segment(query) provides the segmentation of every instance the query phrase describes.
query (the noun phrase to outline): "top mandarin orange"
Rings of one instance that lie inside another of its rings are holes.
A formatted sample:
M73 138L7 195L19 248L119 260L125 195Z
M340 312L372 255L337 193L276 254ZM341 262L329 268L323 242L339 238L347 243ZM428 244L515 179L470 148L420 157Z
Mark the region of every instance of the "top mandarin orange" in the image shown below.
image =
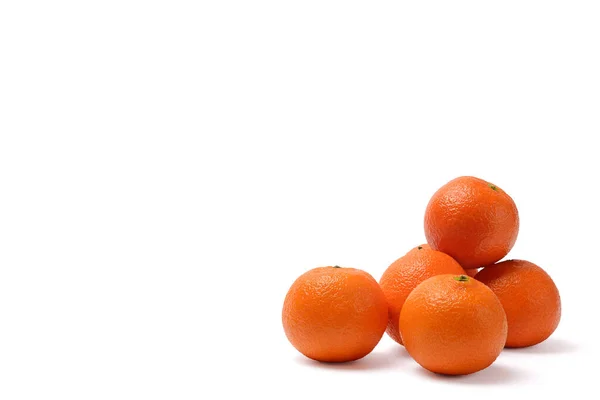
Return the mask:
M516 205L511 197L496 185L475 177L464 176L455 179L442 186L431 198L426 208L424 225L427 241L433 249L446 253L460 263L463 268L468 269L476 268L495 263L507 255L516 241L519 229L519 217Z

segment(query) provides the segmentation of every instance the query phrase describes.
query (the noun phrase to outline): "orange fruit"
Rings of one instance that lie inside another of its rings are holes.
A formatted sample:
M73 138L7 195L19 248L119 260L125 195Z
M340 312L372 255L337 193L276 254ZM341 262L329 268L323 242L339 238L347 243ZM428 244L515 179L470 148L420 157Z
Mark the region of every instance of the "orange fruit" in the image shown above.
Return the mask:
M519 227L519 217L515 203L509 195L497 186L476 177L463 176L455 179L442 186L431 198L426 208L424 224L427 241L433 249L444 252L451 256L466 269L471 269L494 263L506 256L513 246L517 238Z
M475 277L479 270L478 268L473 268L475 269L469 269L465 270L466 274L471 277Z
M454 375L470 374L486 368L493 363L503 349L507 335L507 319L501 304L495 294L485 285L470 277L445 274L432 277L419 284L409 295L400 314L400 330L406 350L421 366L430 371L443 374Z
M464 274L465 272L461 266L451 257L441 252L434 250L428 245L421 245L411 250L404 256L398 259L389 266L380 279L380 285L386 297L388 304L388 317L387 333L394 340L400 344L402 344L398 326L398 321L403 304L410 293L418 284L433 276L443 274Z
M537 344L545 340L554 332L558 325L561 317L561 301L557 287L549 275L540 267L530 262L522 260L509 260L486 267L476 275L476 279L485 284L497 295L505 310L508 322L508 335L505 347L525 347Z
M360 359L371 352L383 336L387 322L387 304L384 294L375 279L365 271L351 268L341 268L336 266L315 268L301 275L292 285L285 298L282 315L282 320L285 333L289 341L299 352L312 359L325 362L344 362Z

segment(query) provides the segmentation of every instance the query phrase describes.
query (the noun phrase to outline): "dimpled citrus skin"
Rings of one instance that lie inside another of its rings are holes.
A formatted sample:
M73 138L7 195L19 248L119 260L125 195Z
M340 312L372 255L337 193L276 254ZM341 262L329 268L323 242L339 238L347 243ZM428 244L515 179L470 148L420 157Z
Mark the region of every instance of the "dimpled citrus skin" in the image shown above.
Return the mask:
M491 365L503 349L507 334L507 320L500 301L488 287L472 278L464 276L448 275L439 275L422 282L408 297L400 314L400 329L406 350L421 366L433 372L451 375L460 375L474 373Z
M285 298L282 315L282 320L285 333L292 345L305 356L318 361L329 362L345 362L362 358L371 352L383 336L387 322L387 304L384 294L375 279L368 273L359 269L332 267L319 267L311 270L300 276L292 285Z
M557 287L549 275L540 267L530 262L522 260L509 260L486 267L477 274L475 278L489 287L497 295L505 310L508 322L508 335L506 347L525 347L537 344L545 340L554 332L558 325L561 317L561 301Z
M517 238L519 227L519 218L516 206L511 197L497 186L475 177L464 176L455 179L440 188L432 197L427 205L424 224L427 241L434 249L447 253L460 263L463 268L470 269L492 264L503 258L512 248Z
M380 279L380 285L386 297L388 304L388 323L386 332L391 338L402 345L402 340L400 336L398 324L401 309L406 299L412 290L420 283L433 276L443 274L465 274L463 268L451 257L441 252L433 250L430 246L425 244L414 248L405 255L397 260L388 267Z

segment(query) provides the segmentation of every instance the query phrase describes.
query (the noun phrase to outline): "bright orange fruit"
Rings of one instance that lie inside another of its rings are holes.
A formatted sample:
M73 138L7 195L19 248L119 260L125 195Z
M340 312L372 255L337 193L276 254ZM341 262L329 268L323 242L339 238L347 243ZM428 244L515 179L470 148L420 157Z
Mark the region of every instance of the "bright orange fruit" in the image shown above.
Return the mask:
M505 310L508 321L508 336L505 347L523 347L535 345L545 340L554 332L558 325L561 317L561 301L557 287L549 275L540 267L530 262L522 260L509 260L486 267L476 275L476 279L485 284L497 295Z
M362 270L350 268L341 268L336 266L315 268L301 275L292 285L285 298L282 315L283 326L287 337L293 346L304 355L315 360L327 362L344 362L359 359L370 353L381 339L387 323L387 303L381 288L371 275Z
M398 321L403 304L410 293L418 284L433 276L443 274L465 274L463 268L451 257L441 252L434 250L428 245L425 244L414 248L404 256L398 259L389 266L380 279L380 285L386 297L388 304L388 311L389 315L387 329L388 335L394 340L400 344L402 344L398 326Z
M519 218L516 206L511 197L499 187L476 177L463 176L455 179L442 186L431 198L426 208L424 225L427 241L433 249L441 251L451 256L466 269L471 269L495 263L506 255L514 245L518 234L519 226Z
M399 320L401 335L407 352L423 367L433 372L452 375L470 374L486 368L493 363L503 349L507 335L507 321L505 313L499 300L489 288L476 280L465 275L438 275L425 280L412 291L404 303Z

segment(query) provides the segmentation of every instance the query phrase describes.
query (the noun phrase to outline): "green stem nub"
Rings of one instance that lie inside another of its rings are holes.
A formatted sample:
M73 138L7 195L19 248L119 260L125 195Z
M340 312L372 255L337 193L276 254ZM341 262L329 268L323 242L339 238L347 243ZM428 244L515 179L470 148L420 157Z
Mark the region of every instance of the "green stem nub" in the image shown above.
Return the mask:
M469 277L465 275L459 275L461 276L456 276L453 278L457 281L461 282L465 282L469 280Z
M340 268L342 267L335 265L337 266L333 266L333 268Z
M418 248L420 251L423 247L422 246L418 246Z
M496 186L492 184L489 185L489 186L492 190L496 191L498 190L497 186Z

